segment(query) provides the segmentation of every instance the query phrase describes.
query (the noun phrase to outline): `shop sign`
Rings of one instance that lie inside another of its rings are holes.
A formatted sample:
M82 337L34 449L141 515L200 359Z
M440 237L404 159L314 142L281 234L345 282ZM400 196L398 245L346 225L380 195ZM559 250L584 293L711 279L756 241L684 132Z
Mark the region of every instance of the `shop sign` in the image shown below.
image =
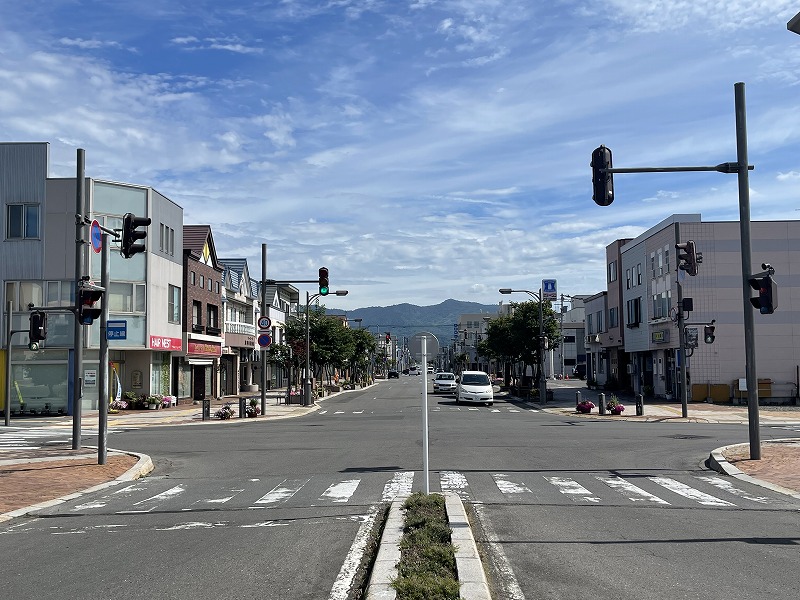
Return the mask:
M182 340L179 338L175 338L160 336L155 336L151 335L150 337L149 348L158 350L169 351L180 351L182 348Z
M669 337L670 330L668 329L653 331L651 335L651 339L652 343L658 344L663 343L668 343L670 336Z
M205 342L189 341L188 346L187 353L191 355L217 356L221 356L221 345Z

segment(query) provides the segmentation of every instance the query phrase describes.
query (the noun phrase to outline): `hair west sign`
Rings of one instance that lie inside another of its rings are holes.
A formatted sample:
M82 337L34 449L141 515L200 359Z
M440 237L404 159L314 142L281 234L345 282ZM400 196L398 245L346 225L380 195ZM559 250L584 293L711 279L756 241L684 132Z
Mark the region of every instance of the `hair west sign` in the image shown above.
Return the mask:
M150 349L167 351L180 351L182 348L182 340L179 338L175 338L150 335L149 346Z

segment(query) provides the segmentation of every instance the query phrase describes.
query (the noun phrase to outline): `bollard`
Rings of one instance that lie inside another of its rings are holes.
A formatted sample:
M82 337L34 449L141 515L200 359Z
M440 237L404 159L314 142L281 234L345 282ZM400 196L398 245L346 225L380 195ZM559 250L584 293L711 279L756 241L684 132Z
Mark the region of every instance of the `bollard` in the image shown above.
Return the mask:
M601 415L605 415L606 413L605 394L601 392L598 396L598 404L599 414Z
M245 418L246 416L246 398L242 397L239 397L239 418Z
M581 393L580 391L576 391L576 408L581 402Z
M202 398L202 420L207 420L211 418L211 402L210 398Z
M643 394L637 394L636 397L636 415L639 416L643 416L644 414L643 398Z

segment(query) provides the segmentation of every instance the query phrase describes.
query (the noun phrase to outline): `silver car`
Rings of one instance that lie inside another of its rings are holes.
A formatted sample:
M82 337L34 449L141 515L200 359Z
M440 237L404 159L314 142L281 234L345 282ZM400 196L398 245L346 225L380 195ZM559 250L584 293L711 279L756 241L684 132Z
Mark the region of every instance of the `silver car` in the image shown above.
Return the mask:
M463 371L460 376L457 383L456 398L457 403L464 402L481 403L491 407L493 404L493 388L488 375L484 372L480 371Z
M448 392L455 392L457 386L456 382L456 378L453 373L445 372L440 372L435 375L433 382L433 393Z

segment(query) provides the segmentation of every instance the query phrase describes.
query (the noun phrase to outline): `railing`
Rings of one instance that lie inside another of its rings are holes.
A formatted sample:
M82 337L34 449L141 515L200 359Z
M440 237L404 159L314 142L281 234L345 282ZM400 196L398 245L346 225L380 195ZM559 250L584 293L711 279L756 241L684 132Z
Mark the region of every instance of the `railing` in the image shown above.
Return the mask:
M225 333L238 334L248 335L255 336L256 332L255 324L249 324L251 323L226 321L225 324Z

